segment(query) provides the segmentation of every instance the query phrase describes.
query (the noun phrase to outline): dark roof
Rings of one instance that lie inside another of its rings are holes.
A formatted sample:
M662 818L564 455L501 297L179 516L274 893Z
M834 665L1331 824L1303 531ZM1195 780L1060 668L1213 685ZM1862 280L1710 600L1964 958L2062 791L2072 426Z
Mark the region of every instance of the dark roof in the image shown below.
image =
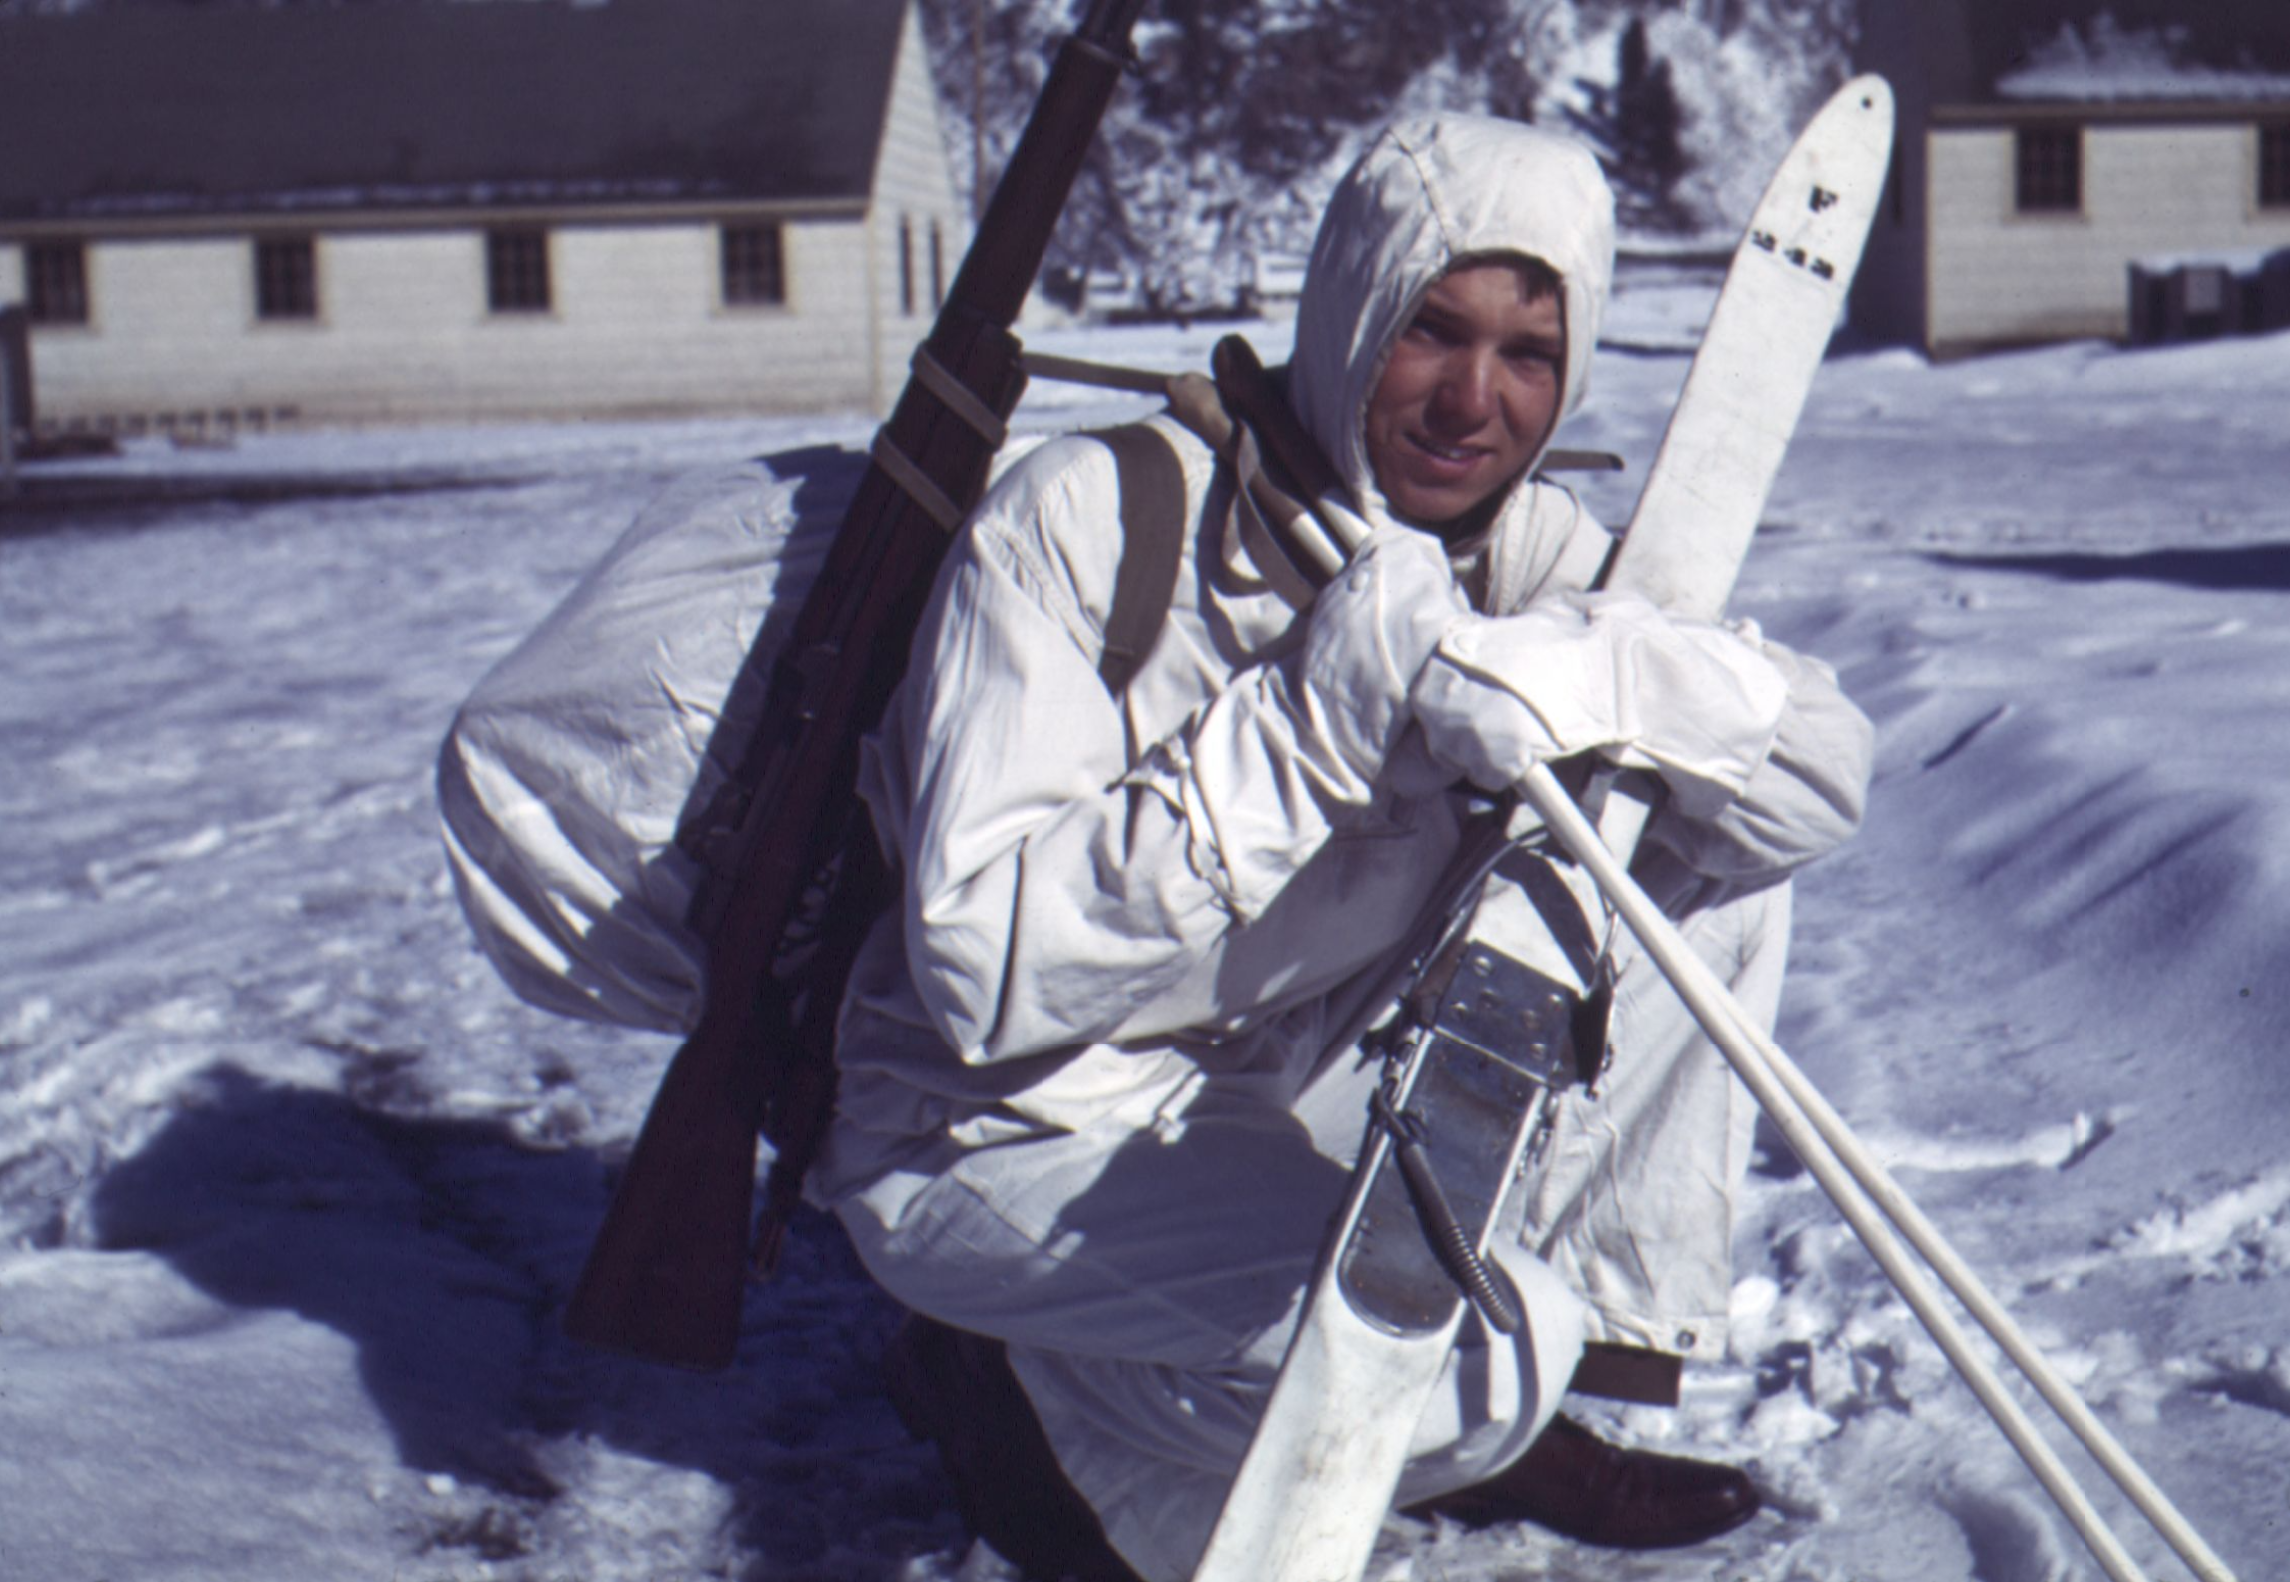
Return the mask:
M905 0L535 0L498 4L406 0L390 4L141 6L0 18L0 221L289 210L738 199L822 202L865 198L882 132Z

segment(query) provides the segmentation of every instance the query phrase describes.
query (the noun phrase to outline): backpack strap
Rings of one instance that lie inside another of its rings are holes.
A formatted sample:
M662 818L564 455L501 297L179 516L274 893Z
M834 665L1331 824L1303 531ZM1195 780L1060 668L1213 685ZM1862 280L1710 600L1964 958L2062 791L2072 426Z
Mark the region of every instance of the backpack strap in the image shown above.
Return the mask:
M1174 599L1186 522L1184 474L1177 453L1166 437L1147 424L1139 423L1091 432L1089 436L1109 447L1116 461L1123 545L1105 626L1099 673L1109 692L1121 695L1150 656Z
M1283 471L1276 476L1261 448L1257 431L1271 405L1285 406L1285 396L1239 336L1228 336L1217 345L1215 379L1195 373L1176 376L1168 382L1171 415L1210 446L1235 483L1226 523L1227 545L1237 542L1261 582L1297 613L1309 607L1334 567L1326 562L1327 538L1308 522L1310 492ZM1333 469L1322 462L1321 493L1336 489Z

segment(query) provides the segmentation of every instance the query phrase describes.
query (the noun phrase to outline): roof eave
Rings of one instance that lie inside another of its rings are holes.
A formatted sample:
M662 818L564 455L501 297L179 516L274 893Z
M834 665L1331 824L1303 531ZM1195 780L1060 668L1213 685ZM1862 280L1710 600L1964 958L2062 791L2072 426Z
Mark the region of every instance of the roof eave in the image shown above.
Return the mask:
M43 212L0 213L0 239L202 236L292 232L340 233L433 229L478 229L497 225L612 226L767 221L787 223L862 220L869 209L866 197L758 198L726 194L652 199L624 197L578 201L542 198L532 200L324 204L240 199L224 202L64 207Z
M2290 118L2290 93L2279 97L2245 99L2068 100L2003 99L1935 104L1928 113L1931 125L1968 128L2067 123L2154 124L2267 121Z

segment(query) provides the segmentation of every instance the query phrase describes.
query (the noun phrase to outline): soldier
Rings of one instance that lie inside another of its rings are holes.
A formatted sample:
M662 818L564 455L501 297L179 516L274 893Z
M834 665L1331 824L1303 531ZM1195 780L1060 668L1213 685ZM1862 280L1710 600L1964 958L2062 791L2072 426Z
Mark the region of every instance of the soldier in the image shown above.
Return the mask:
M1786 949L1790 874L1854 830L1869 774L1870 729L1824 667L1739 628L1674 621L1640 600L1585 593L1612 539L1535 464L1584 393L1612 266L1612 199L1591 155L1565 138L1486 118L1441 115L1384 133L1341 184L1322 223L1298 316L1288 398L1375 534L1315 599L1268 558L1213 451L1171 418L1153 420L1183 465L1185 533L1173 605L1147 661L1117 695L1098 673L1122 545L1116 467L1104 445L1063 438L1025 457L985 500L943 569L905 684L865 753L861 786L906 894L868 941L843 1011L840 1110L815 1182L879 1283L918 1314L890 1358L894 1394L911 1425L940 1440L973 1527L1033 1572L1174 1582L1192 1572L1271 1385L1364 1130L1378 1062L1330 1043L1448 865L1474 788L1504 788L1532 763L1589 751L1659 773L1669 792L1642 845L1636 873L1757 1017L1775 1015ZM1516 1339L1468 1330L1414 1441L1397 1501L1476 1522L1534 1520L1591 1543L1648 1547L1698 1542L1750 1518L1758 1496L1738 1470L1610 1446L1555 1412L1585 1350L1708 1358L1724 1341L1733 1204L1749 1155L1755 1107L1627 936L1610 940L1581 877L1559 859L1525 857L1498 880L1537 935L1536 964L1589 992L1611 983L1611 1067L1594 1089L1565 1095L1503 1263L1528 1312Z

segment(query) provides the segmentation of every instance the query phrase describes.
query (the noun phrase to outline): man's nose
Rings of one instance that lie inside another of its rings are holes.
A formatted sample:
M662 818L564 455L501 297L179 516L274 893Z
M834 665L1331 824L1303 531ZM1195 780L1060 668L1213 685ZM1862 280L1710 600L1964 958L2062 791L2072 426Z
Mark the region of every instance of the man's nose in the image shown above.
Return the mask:
M1492 412L1494 401L1494 358L1491 352L1477 347L1458 347L1446 361L1436 394L1439 414L1456 423L1475 425L1485 420Z

